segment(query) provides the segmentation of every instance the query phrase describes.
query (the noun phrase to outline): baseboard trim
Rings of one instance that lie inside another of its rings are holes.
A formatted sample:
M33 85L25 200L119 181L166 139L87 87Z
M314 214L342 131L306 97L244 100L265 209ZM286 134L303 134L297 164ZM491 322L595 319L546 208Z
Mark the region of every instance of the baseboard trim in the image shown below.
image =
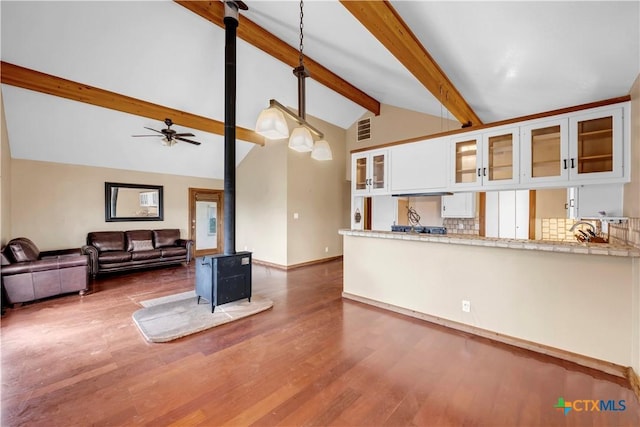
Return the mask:
M341 255L337 256L315 260L297 264L287 266L283 265L255 259L252 260L253 263L261 265L286 271L295 269L328 262L342 259L344 257Z
M631 367L625 367L609 362L534 342L510 336L450 320L374 300L346 292L342 292L343 298L352 300L415 318L446 327L492 340L571 362L586 367L598 370L618 377L627 378L636 394L640 400L640 380Z

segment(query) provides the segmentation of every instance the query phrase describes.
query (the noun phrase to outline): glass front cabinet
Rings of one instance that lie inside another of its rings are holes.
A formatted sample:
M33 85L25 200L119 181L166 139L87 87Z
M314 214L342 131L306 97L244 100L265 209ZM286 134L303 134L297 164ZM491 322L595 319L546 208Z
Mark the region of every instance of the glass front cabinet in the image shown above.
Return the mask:
M451 141L453 165L453 172L452 188L470 188L499 186L504 187L519 183L519 132L517 128L510 128L481 133L471 134L455 138Z
M521 127L522 147L522 160L521 167L523 182L542 182L567 181L569 174L568 125L568 119L564 118Z
M522 127L522 182L538 182L587 181L623 177L623 141L622 108L607 110L575 115L567 118L548 121Z
M623 116L621 108L575 116L569 118L569 180L575 180L613 178L623 177Z
M384 194L388 193L388 173L387 150L378 150L370 152L354 154L352 162L352 179L353 195Z

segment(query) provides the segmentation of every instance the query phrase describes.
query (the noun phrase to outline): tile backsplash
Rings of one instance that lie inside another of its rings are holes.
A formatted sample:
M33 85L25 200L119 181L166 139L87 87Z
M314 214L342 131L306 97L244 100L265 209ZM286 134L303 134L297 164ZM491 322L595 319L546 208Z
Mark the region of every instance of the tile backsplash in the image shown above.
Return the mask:
M628 245L640 248L640 218L631 218L620 224L610 224L608 234L603 237L610 239L610 243L615 243ZM576 220L564 218L541 218L541 240L566 241L576 241L574 233L568 230L575 224ZM596 233L601 234L601 224L599 220L595 219L593 220L586 220L591 223L596 227ZM578 226L577 229L582 229L586 231L585 226Z
M627 221L620 224L609 224L609 236L611 241L618 243L625 244L639 248L640 248L640 218L629 218Z
M447 228L447 233L454 234L479 235L480 224L478 216L477 218L444 218L443 222L443 226Z

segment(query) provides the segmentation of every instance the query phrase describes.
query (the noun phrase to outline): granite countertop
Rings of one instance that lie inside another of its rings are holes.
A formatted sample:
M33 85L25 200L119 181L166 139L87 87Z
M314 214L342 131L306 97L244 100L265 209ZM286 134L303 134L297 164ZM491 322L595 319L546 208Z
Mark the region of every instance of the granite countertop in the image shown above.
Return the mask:
M574 242L513 239L493 238L451 233L444 235L403 232L380 231L341 229L338 234L350 236L393 239L398 240L406 240L466 245L492 247L542 251L563 253L620 256L625 257L640 257L640 249L630 246L611 243L586 243Z

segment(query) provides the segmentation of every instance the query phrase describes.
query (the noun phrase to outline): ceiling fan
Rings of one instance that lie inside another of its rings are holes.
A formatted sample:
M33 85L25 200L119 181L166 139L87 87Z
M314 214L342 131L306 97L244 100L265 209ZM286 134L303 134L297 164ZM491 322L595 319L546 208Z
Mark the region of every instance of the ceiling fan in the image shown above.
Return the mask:
M150 137L163 136L163 145L173 146L177 141L183 141L191 144L198 145L202 144L199 142L184 138L185 137L194 137L195 135L191 133L178 133L170 127L173 125L172 119L167 118L163 121L166 124L167 128L159 131L148 127L144 128L158 133L160 135L131 135L134 137Z

